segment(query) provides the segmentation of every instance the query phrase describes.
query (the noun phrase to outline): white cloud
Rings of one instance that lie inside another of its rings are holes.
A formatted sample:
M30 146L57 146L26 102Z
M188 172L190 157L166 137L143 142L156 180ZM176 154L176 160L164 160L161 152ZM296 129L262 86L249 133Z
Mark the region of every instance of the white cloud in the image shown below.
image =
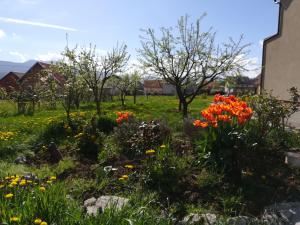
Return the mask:
M261 70L261 65L260 61L258 57L251 57L253 58L249 58L245 59L245 61L246 67L245 67L247 71L244 72L244 75L249 77L252 78L253 78L260 74Z
M0 28L0 39L5 37L6 35L6 33L2 30Z
M62 58L61 54L53 52L49 52L45 54L41 54L37 55L36 59L40 61L50 62L51 61L56 61Z
M12 33L12 39L16 41L21 41L23 38L19 35L15 33Z
M8 53L12 56L18 57L17 58L20 60L18 61L25 62L27 59L27 55L16 51L11 51Z
M77 31L77 29L69 27L65 27L65 26L51 24L38 22L17 19L4 17L0 17L0 21L7 23L11 23L27 25L42 27L47 28L58 29L68 31Z

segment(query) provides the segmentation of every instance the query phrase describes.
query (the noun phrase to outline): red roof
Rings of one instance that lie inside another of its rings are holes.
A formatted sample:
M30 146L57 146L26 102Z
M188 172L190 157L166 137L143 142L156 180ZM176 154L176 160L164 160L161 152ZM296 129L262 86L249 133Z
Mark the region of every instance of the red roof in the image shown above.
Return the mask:
M144 88L162 88L163 84L163 81L161 80L145 80L144 83Z

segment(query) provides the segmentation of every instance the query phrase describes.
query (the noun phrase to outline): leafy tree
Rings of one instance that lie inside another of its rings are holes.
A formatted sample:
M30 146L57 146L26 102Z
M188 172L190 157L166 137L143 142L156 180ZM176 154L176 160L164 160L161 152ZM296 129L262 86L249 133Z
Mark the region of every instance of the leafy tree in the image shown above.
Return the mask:
M144 67L154 73L161 77L167 82L175 86L180 103L183 108L182 113L185 118L188 114L188 106L201 91L204 87L218 78L227 74L239 71L244 69L243 63L244 61L242 56L246 54L245 50L248 45L242 45L242 37L236 42L230 38L228 43L217 45L215 40L216 34L211 29L203 33L200 28L200 22L202 18L196 20L195 24L189 22L187 16L179 18L176 29L168 28L161 28L161 36L157 36L153 29L145 29L141 41L142 46L139 50L139 60Z

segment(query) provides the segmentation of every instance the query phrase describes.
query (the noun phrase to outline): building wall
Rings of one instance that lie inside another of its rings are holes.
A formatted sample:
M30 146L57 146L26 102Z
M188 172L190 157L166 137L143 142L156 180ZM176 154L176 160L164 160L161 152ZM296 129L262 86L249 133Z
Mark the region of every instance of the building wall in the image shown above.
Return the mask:
M26 73L22 78L21 80L21 84L24 89L26 89L30 87L34 88L37 83L39 82L40 78L39 74L43 69L39 64L35 64L35 66L34 66L28 71Z
M262 82L264 90L272 91L272 94L282 100L289 100L289 95L288 90L292 87L297 87L300 91L300 19L300 0L281 0L281 7L279 27L279 33L275 36L265 40L264 47L264 58Z
M147 94L157 94L155 95L159 94L159 95L163 94L163 89L161 88L150 88L144 87L144 93Z
M12 73L10 73L4 77L0 80L0 87L4 88L7 92L12 92L10 91L18 90L19 88L19 86L17 82L18 78L17 76Z

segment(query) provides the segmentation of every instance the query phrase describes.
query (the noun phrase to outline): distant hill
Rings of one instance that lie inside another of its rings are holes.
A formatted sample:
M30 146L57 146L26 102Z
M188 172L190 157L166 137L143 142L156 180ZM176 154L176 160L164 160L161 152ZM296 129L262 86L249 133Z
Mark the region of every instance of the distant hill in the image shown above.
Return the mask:
M37 61L33 60L30 60L23 63L19 63L6 61L0 61L0 79L9 72L11 71L24 73Z

